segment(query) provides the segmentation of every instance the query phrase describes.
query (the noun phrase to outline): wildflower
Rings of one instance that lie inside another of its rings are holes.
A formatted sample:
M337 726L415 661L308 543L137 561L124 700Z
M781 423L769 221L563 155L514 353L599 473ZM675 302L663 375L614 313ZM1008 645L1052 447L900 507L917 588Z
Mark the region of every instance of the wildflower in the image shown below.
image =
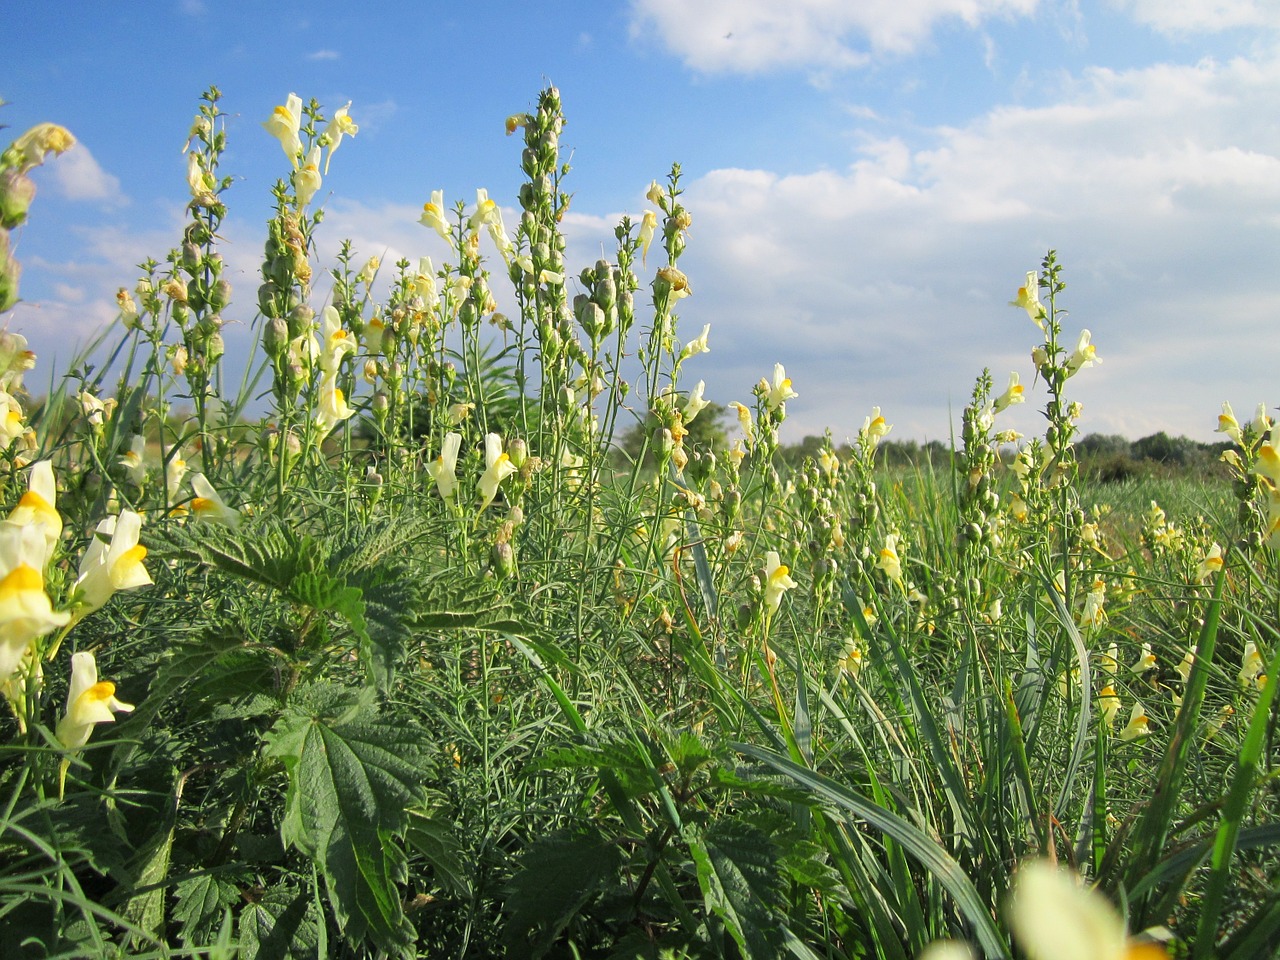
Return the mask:
M1015 493L1011 496L1009 503L1009 508L1010 514L1017 522L1025 522L1028 516L1029 509L1027 504L1019 494Z
M0 389L13 393L21 390L24 373L34 368L36 359L35 353L29 349L27 339L22 335L0 330Z
M1175 669L1184 683L1188 682L1195 662L1195 656L1193 651L1188 650L1185 654L1182 660Z
M1265 403L1259 403L1256 409L1254 418L1251 424L1253 428L1254 433L1260 436L1267 434L1274 424L1273 420L1267 415Z
M213 179L205 169L203 156L196 152L192 152L188 155L187 166L187 180L190 194L194 203L200 206L210 206L215 199L213 192Z
M1136 946L1128 941L1123 918L1099 893L1085 886L1072 874L1042 860L1022 864L1017 873L1009 909L1010 925L1019 944L1029 960L1152 960L1166 956L1161 947Z
M457 485L456 472L456 464L462 440L462 436L454 431L445 435L440 456L427 465L428 472L436 483L436 487L443 499L450 500L454 497Z
M423 225L435 230L446 242L451 242L450 227L445 218L443 195L443 190L437 190L432 192L430 200L423 205L423 212L418 222Z
M657 224L657 218L655 213L651 211L645 211L642 218L639 239L642 255L642 265L647 264L647 253L652 241Z
M778 552L769 550L766 554L764 597L766 616L770 617L779 609L782 597L786 590L794 588L798 585L789 575L789 568L781 563Z
M656 279L666 286L672 299L680 299L690 296L692 292L686 275L675 266L666 266L657 271Z
M1038 272L1029 270L1026 275L1026 279L1023 285L1019 287L1014 300L1009 302L1010 305L1024 309L1032 321L1043 331L1045 314L1043 307L1038 299Z
M319 190L322 183L322 179L319 167L321 148L317 142L310 149L303 164L295 176L295 187L298 201L301 206L307 205Z
M703 397L705 389L705 382L701 379L691 392L685 403L682 413L683 424L687 425L692 422L699 413L709 405L709 401L706 401Z
M482 225L486 227L496 247L508 261L513 247L505 231L500 209L495 200L490 199L485 188L477 188L476 210L468 222L468 229L475 234Z
M115 592L145 586L153 582L143 564L148 550L138 543L141 526L141 517L133 511L125 510L118 516L109 516L100 522L81 560L73 593L73 599L78 617L102 608Z
M1235 711L1231 705L1227 704L1222 707L1215 718L1208 723L1204 735L1204 739L1206 742L1212 739L1218 734L1228 721Z
M1264 665L1261 655L1253 641L1246 641L1242 656L1242 665L1238 675L1238 680L1241 686L1246 688L1253 685L1262 671Z
M300 132L302 113L302 102L300 97L290 93L285 104L276 106L269 120L263 123L264 128L279 140L285 153L297 169L302 151Z
M735 470L740 468L742 462L746 456L746 451L743 447L742 440L736 437L731 443L730 449L726 452L726 456Z
M228 506L205 476L197 473L191 476L191 486L196 495L190 503L190 508L196 517L207 522L222 524L234 529L240 525L241 516L238 510Z
M1211 546L1207 554L1198 564L1195 576L1196 582L1203 582L1216 574L1223 566L1222 548L1215 542Z
M75 145L76 141L73 135L64 127L51 123L40 123L19 137L4 153L3 158L7 165L16 165L18 173L25 173L31 169L42 164L50 152L58 156Z
M16 440L23 436L26 430L23 411L20 402L8 392L0 390L0 450L6 449Z
M176 345L173 350L170 362L172 371L176 377L184 374L189 362L189 354L187 348L182 345Z
M477 484L477 489L480 495L480 512L488 507L495 497L503 479L517 472L507 453L503 452L501 436L490 432L485 438L485 470Z
M63 525L61 516L56 509L56 482L51 461L45 460L35 464L29 472L28 489L10 514L8 520L20 526L29 526L39 530L43 538L44 548L39 566L42 571L52 558L62 532Z
M817 459L818 466L826 477L833 479L836 477L839 471L840 463L838 456L830 449L824 448L819 453Z
M772 411L777 411L781 409L786 400L799 396L792 388L792 381L786 377L784 367L780 362L775 364L771 383L762 379L760 383L761 391L767 408Z
M1112 643L1105 652L1099 655L1099 665L1102 672L1111 677L1115 677L1119 669L1118 656L1118 644Z
M899 535L895 533L886 535L884 546L879 553L876 565L892 580L900 582L902 577L901 562L897 549Z
M337 150L344 136L355 136L358 132L358 125L351 120L348 113L351 104L350 100L345 106L337 110L323 133L329 144L329 153L325 163L325 175L327 176L329 163Z
M1104 722L1109 730L1113 729L1115 718L1119 711L1121 704L1120 699L1112 685L1107 684L1098 693L1098 704Z
M115 685L109 681L99 681L94 654L83 651L72 655L72 672L66 711L57 728L57 737L67 751L80 750L87 742L94 726L99 723L114 722L114 713L131 712L135 706L120 701L115 696Z
M1270 432L1268 440L1259 447L1254 472L1270 480L1273 485L1280 485L1280 439L1277 435L1277 431L1274 427Z
M353 416L355 412L346 402L343 392L336 384L336 374L327 374L322 380L319 387L318 404L315 420L321 440L327 436L337 425Z
M167 501L172 504L178 501L182 481L187 471L187 464L175 448L170 453L169 459L165 462L165 477Z
M1149 734L1149 720L1141 703L1135 703L1131 711L1130 718L1125 728L1119 734L1120 739L1127 742Z
M1152 651L1151 646L1149 642L1144 642L1141 647L1139 655L1137 659L1129 668L1132 673L1139 675L1156 668L1156 658Z
M450 405L447 411L447 416L451 425L459 425L468 417L475 407L475 403L455 403Z
M1000 413L1011 405L1025 402L1024 388L1020 383L1019 375L1015 372L1011 372L1007 388L994 402L994 413Z
M658 184L656 180L652 180L650 185L646 193L646 199L657 206L661 206L666 195L664 189Z
M736 401L732 401L727 405L735 410L738 418L739 424L744 434L747 447L749 448L754 445L754 426L751 411L742 404Z
M373 283L381 266L381 261L379 256L371 256L362 267L356 277L356 282L362 284L367 287Z
M679 356L679 363L695 355L710 352L708 341L709 336L710 324L705 324L699 336L688 342L682 350Z
M517 129L526 128L530 119L529 114L515 114L507 117L505 121L505 127L506 135L511 136Z
M203 115L197 115L194 119L189 131L188 139L185 144L182 153L185 154L189 151L193 142L199 137L207 138L212 132L212 123L210 119Z
M344 356L355 353L357 348L354 337L340 325L340 316L335 306L329 305L324 308L321 315L321 327L320 332L323 343L319 357L321 369L325 374L335 374Z
M1091 332L1086 329L1081 331L1077 344L1073 352L1065 362L1066 375L1069 377L1083 368L1091 366L1097 363L1101 363L1101 359L1096 356L1095 348L1091 342Z
M44 588L43 575L45 542L41 531L36 525L0 522L0 684L9 679L20 664L33 640L69 623L70 613L55 612Z
M1223 402L1222 411L1218 418L1218 425L1214 432L1220 432L1228 435L1233 442L1239 445L1243 443L1241 427L1235 417L1230 402Z
M425 310L434 310L439 304L439 295L435 277L435 269L432 259L428 256L422 256L419 261L417 271L411 279L412 295L421 299Z
M1080 622L1082 626L1091 627L1101 626L1106 620L1106 614L1104 609L1105 599L1106 583L1104 579L1099 578L1094 580L1089 593L1086 596L1084 606L1080 616Z
M861 671L863 655L855 639L850 638L845 641L843 651L836 661L836 665L842 679L847 675L849 679L856 679Z
M893 426L886 424L885 418L881 414L881 408L877 406L872 408L871 414L865 418L859 434L860 440L863 440L872 450L876 447L881 439L889 433Z

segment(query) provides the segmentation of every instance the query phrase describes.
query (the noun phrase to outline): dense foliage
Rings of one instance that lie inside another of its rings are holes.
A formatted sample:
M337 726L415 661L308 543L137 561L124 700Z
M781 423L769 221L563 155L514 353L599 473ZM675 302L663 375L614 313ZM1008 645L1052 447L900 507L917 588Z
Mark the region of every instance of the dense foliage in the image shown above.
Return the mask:
M1017 373L999 394L983 370L952 446L906 465L880 462L891 427L877 407L849 447L815 439L784 457L778 430L798 389L771 359L748 401L728 403L730 433L690 379L710 332L682 341L675 312L691 285L679 266L693 216L681 203L679 167L646 194L652 209L617 226L615 254L572 273L559 224L568 205L559 92L547 88L534 111L506 121L524 140L515 230L483 189L472 207L433 195L420 221L449 245L451 261L378 264L346 244L325 274L313 261L323 211L312 206L337 146L359 131L344 107L329 117L292 95L264 125L285 150L256 291L231 287L218 244L232 178L220 166L227 139L216 89L205 94L188 143L189 222L177 246L119 292L120 315L95 362L78 361L41 406L25 400L21 376L36 363L17 332L0 333L0 500L0 686L9 708L0 730L0 950L4 956L483 957L491 956L901 958L968 948L990 957L1124 956L1128 932L1196 957L1255 958L1280 942L1274 677L1280 664L1280 438L1264 408L1246 424L1223 408L1224 453L1202 472L1086 479L1071 379L1097 362L1089 331L1064 331L1063 270L1051 251L1017 292L1010 330L1035 332L1031 373L1048 387L1044 435L1025 439L997 426L1005 408L1024 399ZM61 128L36 128L1 157L0 310L18 296L9 233L24 221L32 169L72 140ZM224 368L223 324L234 317L257 331L251 368L241 379ZM1197 464L1188 447L1163 436L1107 454ZM262 390L270 412L248 414Z

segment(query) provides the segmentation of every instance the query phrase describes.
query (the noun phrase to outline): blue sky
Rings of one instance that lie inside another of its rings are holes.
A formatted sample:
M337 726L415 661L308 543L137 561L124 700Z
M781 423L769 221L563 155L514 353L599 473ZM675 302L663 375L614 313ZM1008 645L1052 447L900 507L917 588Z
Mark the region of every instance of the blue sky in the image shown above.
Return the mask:
M680 161L693 223L685 266L695 295L680 304L688 338L711 322L711 351L688 365L717 401L747 400L752 384L782 361L796 386L786 430L792 440L830 426L838 439L855 432L872 405L881 405L897 436L946 439L979 371L990 366L999 388L1014 369L1030 384L1035 327L1006 301L1050 246L1066 264L1069 337L1088 326L1104 363L1072 379L1086 431L1141 436L1161 430L1209 440L1223 399L1243 413L1280 403L1280 271L1274 267L1280 232L1280 5L1264 0L672 0L353 4L192 0L109 5L47 0L8 11L0 139L46 119L68 126L81 145L36 173L41 194L17 240L25 299L7 319L41 354L41 372L113 317L115 289L135 284L137 263L178 243L187 193L182 147L201 90L218 84L230 119L224 169L234 174L224 254L234 270L228 346L248 341L270 183L287 173L287 159L260 124L290 91L334 109L348 102L361 132L341 147L324 182L322 253L350 236L361 255L443 256L436 237L414 221L433 188L470 201L481 186L510 211L515 205L520 143L503 135L503 118L532 106L546 81L560 87L569 121L561 142L573 152L570 264L593 263L622 213L642 214L646 185ZM1039 429L1039 393L1001 417L1028 433Z

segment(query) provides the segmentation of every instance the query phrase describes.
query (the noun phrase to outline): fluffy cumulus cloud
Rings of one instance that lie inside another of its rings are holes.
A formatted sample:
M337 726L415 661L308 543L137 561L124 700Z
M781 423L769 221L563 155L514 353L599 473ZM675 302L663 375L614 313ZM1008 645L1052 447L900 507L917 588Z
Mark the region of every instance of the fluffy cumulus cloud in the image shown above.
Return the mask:
M113 205L127 202L122 194L119 179L102 168L84 143L78 143L74 148L50 163L53 179L59 193L68 199L84 201L98 201Z
M865 408L879 402L914 436L946 437L948 405L957 413L977 372L989 365L1000 385L1013 369L1029 384L1033 377L1027 355L1039 332L1006 303L1021 277L1052 246L1067 265L1068 337L1089 326L1105 363L1071 382L1086 407L1086 429L1137 436L1163 429L1208 438L1221 399L1247 409L1263 398L1274 404L1274 324L1280 312L1280 284L1269 264L1280 222L1280 132L1266 120L1280 96L1280 59L1090 71L1068 83L1056 102L1036 107L997 107L965 126L937 128L919 145L893 137L867 137L858 160L846 170L783 174L760 170L720 169L687 184L697 233L686 262L696 294L684 311L694 325L710 321L717 336L717 398L744 392L776 359L785 362L802 398L793 404L792 433L855 430ZM1012 416L1027 431L1038 427L1032 403Z
M1167 34L1185 34L1195 32L1210 32L1245 27L1280 27L1280 6L1272 0L1175 0L1113 0L1114 5L1127 12L1137 20Z
M858 0L794 0L783 5L772 0L703 0L693 16L686 0L633 0L632 33L638 36L654 36L693 69L706 72L754 73L780 67L796 67L808 70L841 69L863 65L876 53L906 54L925 42L940 22L955 20L974 27L986 19L1030 14L1039 0Z

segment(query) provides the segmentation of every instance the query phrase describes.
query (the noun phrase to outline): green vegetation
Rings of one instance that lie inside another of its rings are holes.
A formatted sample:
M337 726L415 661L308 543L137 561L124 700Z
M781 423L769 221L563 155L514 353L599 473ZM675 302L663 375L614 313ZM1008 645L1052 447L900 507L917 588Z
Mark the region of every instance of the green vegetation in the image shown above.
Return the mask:
M122 291L107 364L75 364L47 404L23 405L21 377L36 362L17 333L0 334L5 522L0 522L0 683L9 708L0 730L0 952L7 956L914 958L953 938L988 956L1049 960L1075 936L1090 957L1125 956L1125 932L1170 942L1176 955L1241 960L1267 955L1280 941L1274 677L1280 666L1280 442L1264 409L1244 425L1224 408L1222 462L1189 442L1081 437L1069 385L1095 362L1090 334L1063 331L1063 270L1052 251L1017 293L1016 330L1037 332L1034 374L1049 388L1044 435L1017 439L998 420L1024 393L1016 375L1001 394L981 372L954 447L893 445L878 407L846 449L813 438L788 451L777 437L795 388L769 357L749 402L710 407L688 382L709 337L679 338L675 312L690 286L679 265L692 217L682 204L679 167L647 193L652 210L617 227L614 254L573 273L558 226L567 206L558 91L507 123L523 133L521 219L511 233L488 193L449 209L436 193L421 217L454 251L448 264L363 261L348 243L322 283L312 255L322 213L309 205L350 120L291 97L265 125L286 152L256 292L230 289L217 244L230 186L217 90L206 93L191 132L189 224L176 247ZM231 317L254 323L259 345L244 377L223 368L222 326ZM71 138L44 130L0 159L9 185ZM1126 910L1090 926L1078 919L1103 897ZM257 390L270 396L269 416L245 417ZM509 283L515 308L502 315L492 288ZM1051 858L1098 892L1035 865ZM393 272L387 297L372 292L379 269ZM622 378L627 356L640 360L638 383Z

